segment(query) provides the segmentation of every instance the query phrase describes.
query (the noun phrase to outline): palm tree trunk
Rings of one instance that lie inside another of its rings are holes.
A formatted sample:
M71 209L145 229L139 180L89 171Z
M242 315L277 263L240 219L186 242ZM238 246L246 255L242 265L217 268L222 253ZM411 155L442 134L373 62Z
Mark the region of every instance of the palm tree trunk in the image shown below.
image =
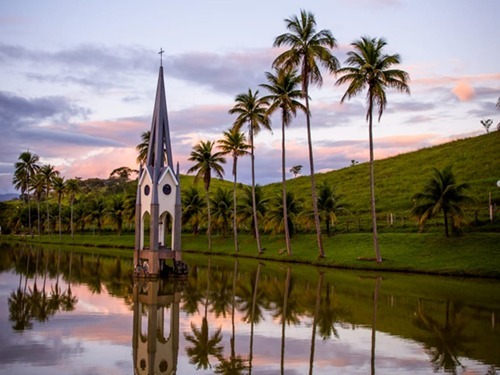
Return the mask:
M38 227L38 232L39 240L41 237L41 222L40 205L40 198L38 198L37 203L37 207Z
M33 233L31 219L31 204L30 193L29 184L27 188L28 202L28 215L29 229L31 238L33 238ZM28 178L28 185L29 183L29 176Z
M306 108L307 113L306 114L307 133L308 139L309 157L310 167L311 189L312 203L314 215L319 253L319 257L325 257L321 235L321 232L319 216L317 204L316 189L314 171L313 151L312 146L312 141L310 123L309 98L308 100L308 91L306 88L305 92Z
M60 199L58 203L59 205L58 222L59 230L59 234L60 240L62 240L62 236L61 219L61 204Z
M207 208L208 226L207 230L208 244L208 250L210 251L212 250L211 241L211 219L210 204L209 193L209 189L206 189L206 196Z
M444 208L443 211L444 219L445 235L447 237L449 237L448 222L448 217L447 212Z
M48 203L49 195L49 189L47 189L46 196L46 207L47 225L47 229L49 233L50 236L51 234L50 225L49 208L49 201Z
M287 266L287 271L285 283L284 299L283 303L282 318L282 329L281 352L281 374L284 374L284 366L285 346L285 333L286 317L288 313L287 311L288 305L288 299L290 287L291 275L291 268Z
M252 300L251 319L250 341L249 356L249 375L251 375L252 369L253 350L254 322L255 311L257 295L258 286L260 275L260 271L261 263L257 264L257 269L255 279L255 287Z
M237 253L239 249L238 243L237 222L237 201L236 197L237 177L237 156L234 156L233 161L233 173L234 177L233 190L233 230L234 240L235 252Z
M377 264L382 262L378 241L378 237L376 216L375 195L374 168L373 134L372 119L373 99L373 95L370 90L369 106L369 110L368 114L369 118L369 142L370 160L369 164L370 172L370 182L371 204L372 228L373 237L373 241Z
M258 223L256 202L255 187L255 168L254 147L254 143L253 130L250 130L251 159L252 189L252 203L254 223L254 231L257 243L258 252L259 256L262 252Z
M73 198L71 201L71 212L70 217L71 233L71 237L72 241L74 239L74 235L73 220L74 216L73 215Z
M286 197L287 193L286 188L286 179L285 168L286 162L285 157L286 159L285 146L285 122L283 117L282 124L282 188L283 210L283 215L285 234L285 238L288 257L292 255L292 252L290 240L290 236L288 222L288 216L287 201Z

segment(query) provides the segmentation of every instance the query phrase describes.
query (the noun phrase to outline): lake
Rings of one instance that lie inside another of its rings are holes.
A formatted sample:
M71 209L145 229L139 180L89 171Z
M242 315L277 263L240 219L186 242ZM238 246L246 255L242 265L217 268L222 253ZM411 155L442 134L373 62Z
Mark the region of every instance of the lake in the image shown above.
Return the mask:
M336 270L299 265L193 254L183 254L190 269L189 277L183 280L132 281L132 250L123 250L123 257L99 256L100 250L32 245L21 243L1 243L0 251L0 374L76 374L384 374L500 374L500 280L442 277L424 275Z

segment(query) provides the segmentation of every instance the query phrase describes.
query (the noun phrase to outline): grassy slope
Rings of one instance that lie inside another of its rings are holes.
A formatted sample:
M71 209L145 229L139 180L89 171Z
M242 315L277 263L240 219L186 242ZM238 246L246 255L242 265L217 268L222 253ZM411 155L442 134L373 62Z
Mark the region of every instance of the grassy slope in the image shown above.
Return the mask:
M381 160L375 160L375 170L377 209L379 218L385 218L387 213L393 212L397 217L403 214L407 216L413 204L412 196L422 188L431 175L433 167L440 169L451 164L459 182L468 182L471 186L470 194L477 199L477 207L483 220L488 214L488 191L492 192L493 200L500 203L500 189L496 187L496 181L500 180L500 132L494 132L471 138L463 139ZM348 204L350 211L362 214L368 214L370 209L368 162L318 175L317 184L326 181L335 186L337 193L343 194L343 202ZM310 184L308 175L287 181L287 188L298 196L303 198L305 203L310 205ZM280 189L280 183L265 186L266 192Z

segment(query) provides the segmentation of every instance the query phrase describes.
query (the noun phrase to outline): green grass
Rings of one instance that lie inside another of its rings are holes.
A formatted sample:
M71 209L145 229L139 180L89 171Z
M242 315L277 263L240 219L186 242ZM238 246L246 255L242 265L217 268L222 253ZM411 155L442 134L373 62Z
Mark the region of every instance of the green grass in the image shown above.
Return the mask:
M398 226L405 215L407 224L413 203L412 196L423 189L424 185L431 176L433 167L440 169L451 164L458 183L467 182L471 187L469 193L477 202L469 208L470 218L474 220L474 214L477 210L479 219L486 220L488 216L488 195L491 191L493 201L500 205L500 188L496 187L496 183L500 178L500 131L459 140L440 145L375 161L376 202L379 222L383 222L389 213L395 214ZM336 192L343 195L342 200L361 222L366 229L370 224L369 163L365 163L317 175L316 182L318 186L323 180L336 187ZM303 199L306 204L310 206L310 180L309 175L288 180L287 189ZM279 183L264 185L264 194L281 189ZM500 231L498 223L494 230ZM357 227L351 223L352 228Z
M283 235L262 235L262 245L265 250L262 255L258 255L255 241L251 235L239 235L240 250L237 257L274 261L351 269L423 273L444 275L488 277L500 278L500 248L500 233L469 233L460 237L445 238L443 234L425 233L381 233L379 239L383 262L378 264L372 260L374 256L373 251L372 237L370 233L348 233L324 238L325 258L318 258L315 235L309 234L296 235L292 240L293 256L286 255ZM101 247L103 252L114 249L133 249L134 243L133 233L120 236L108 234L100 235L76 235L74 241L67 235L63 235L63 240L59 241L59 236L43 236L38 238L3 236L11 240L24 240L35 243L39 242L74 246ZM207 236L183 234L182 239L183 252L190 253L230 256L235 256L233 241L232 237L212 236L212 251L208 252ZM122 250L120 254L126 254L129 250Z

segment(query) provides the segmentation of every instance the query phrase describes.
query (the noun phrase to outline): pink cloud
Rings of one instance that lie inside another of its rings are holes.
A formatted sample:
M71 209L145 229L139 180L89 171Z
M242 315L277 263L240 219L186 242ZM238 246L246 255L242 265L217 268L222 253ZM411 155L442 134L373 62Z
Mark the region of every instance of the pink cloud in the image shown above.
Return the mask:
M461 101L468 101L475 97L475 93L474 89L468 82L462 81L461 81L452 89L452 93Z

